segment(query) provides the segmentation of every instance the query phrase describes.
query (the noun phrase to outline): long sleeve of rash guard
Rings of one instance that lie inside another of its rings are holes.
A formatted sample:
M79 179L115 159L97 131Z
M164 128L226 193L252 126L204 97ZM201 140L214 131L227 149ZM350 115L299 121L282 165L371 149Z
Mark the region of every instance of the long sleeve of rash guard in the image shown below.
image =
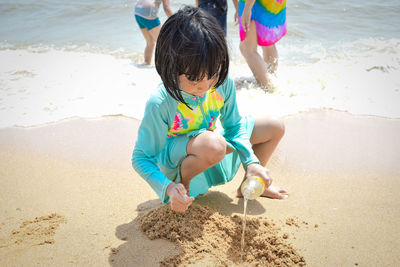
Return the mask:
M243 120L240 114L237 106L236 97L236 89L234 83L232 79L228 78L224 85L225 99L225 103L221 111L221 123L225 131L225 136L226 140L234 146L236 150L239 154L241 160L245 168L252 163L259 163L258 159L255 155L252 149L252 146L250 142L250 136L248 136Z
M164 203L168 202L169 198L166 194L166 190L168 186L172 181L167 178L160 170L156 163L156 157L163 149L166 143L166 135L168 132L168 126L166 118L161 117L166 112L162 112L163 107L160 103L158 98L153 97L146 103L146 107L143 119L139 127L137 140L132 157L132 164L137 173L146 180Z

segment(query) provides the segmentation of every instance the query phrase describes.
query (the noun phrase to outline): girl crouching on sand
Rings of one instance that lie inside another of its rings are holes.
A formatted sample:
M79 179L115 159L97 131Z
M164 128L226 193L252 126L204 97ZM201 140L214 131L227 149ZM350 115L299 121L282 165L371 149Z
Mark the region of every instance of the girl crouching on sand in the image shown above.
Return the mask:
M137 141L133 152L132 163L134 168L150 185L164 203L170 202L172 210L183 212L190 206L195 197L206 192L210 187L226 183L232 180L242 163L245 170L245 178L252 176L260 176L265 182L266 188L262 196L280 199L286 198L284 189L271 185L272 180L265 166L284 133L284 127L281 121L263 117L256 120L250 116L242 117L238 111L234 81L228 77L229 61L228 50L223 30L218 25L217 21L206 12L194 7L184 7L166 21L161 29L156 46L155 59L156 68L163 82L147 102L143 119L139 128ZM215 127L218 117L223 129ZM239 189L236 196L242 197Z

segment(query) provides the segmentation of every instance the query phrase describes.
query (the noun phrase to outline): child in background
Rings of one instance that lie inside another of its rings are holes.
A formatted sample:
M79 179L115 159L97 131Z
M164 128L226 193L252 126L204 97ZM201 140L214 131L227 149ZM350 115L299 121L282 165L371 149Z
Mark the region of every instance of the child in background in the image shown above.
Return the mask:
M240 50L257 81L264 87L268 89L268 81L267 72L274 73L278 63L278 53L275 44L278 41L285 35L287 30L286 25L286 0L239 0L238 6L240 39L241 39ZM263 53L263 57L256 51L259 45L262 49Z
M156 68L163 82L147 102L144 116L138 130L138 136L132 158L133 167L150 185L164 203L170 202L172 210L183 212L190 206L195 197L206 192L212 186L223 184L232 180L242 162L245 172L244 178L258 176L265 180L266 188L262 196L280 199L286 198L285 189L271 185L272 180L265 166L284 133L284 126L281 121L264 117L255 119L250 116L242 117L239 112L236 101L236 90L233 80L228 77L229 62L228 49L223 30L212 15L201 9L186 6L168 19L162 27L157 43L155 57ZM218 117L223 129L215 127ZM242 197L238 188L238 197Z
M154 48L158 37L161 26L160 21L158 17L158 13L159 7L162 1L164 11L169 18L172 14L169 3L169 0L138 0L135 6L135 18L144 37L146 42L146 46L144 52L144 56L145 64L150 65L153 53Z

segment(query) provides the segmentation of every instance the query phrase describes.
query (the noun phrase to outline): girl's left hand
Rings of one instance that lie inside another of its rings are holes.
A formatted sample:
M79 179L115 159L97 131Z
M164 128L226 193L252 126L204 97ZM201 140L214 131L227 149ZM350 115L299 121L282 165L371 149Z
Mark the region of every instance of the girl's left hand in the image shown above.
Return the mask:
M254 176L258 176L264 180L265 184L265 189L267 189L272 183L272 178L271 178L267 169L261 165L257 163L252 163L247 166L247 169L245 175L246 180L249 177Z

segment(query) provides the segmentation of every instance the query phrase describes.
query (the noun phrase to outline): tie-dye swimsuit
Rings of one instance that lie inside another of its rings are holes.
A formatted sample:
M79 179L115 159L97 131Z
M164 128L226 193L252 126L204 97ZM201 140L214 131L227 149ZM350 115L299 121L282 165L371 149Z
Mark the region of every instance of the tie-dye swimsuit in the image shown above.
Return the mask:
M236 89L232 80L229 78L216 89L212 88L201 97L181 92L184 99L192 109L172 98L162 84L156 93L152 95L146 104L144 116L138 131L138 136L132 158L132 165L139 175L147 181L165 204L170 199L166 194L166 190L170 182L180 182L180 164L186 156L186 147L189 139L206 131L217 131L225 137L227 144L234 152L229 154L220 162L192 179L190 185L190 195L195 197L205 192L212 186L223 184L233 179L241 163L245 166L255 162L259 162L253 151L249 140L254 126L254 119L250 117L241 117L238 111L236 100ZM217 127L217 119L219 119L223 128Z
M257 32L258 40L258 44L261 46L269 46L274 44L278 41L285 35L287 31L286 24L286 0L256 0L252 8L252 13L251 20L255 20ZM242 26L241 21L241 15L242 15L246 0L239 0L238 6L239 8L239 29L241 42L245 39L246 34Z

